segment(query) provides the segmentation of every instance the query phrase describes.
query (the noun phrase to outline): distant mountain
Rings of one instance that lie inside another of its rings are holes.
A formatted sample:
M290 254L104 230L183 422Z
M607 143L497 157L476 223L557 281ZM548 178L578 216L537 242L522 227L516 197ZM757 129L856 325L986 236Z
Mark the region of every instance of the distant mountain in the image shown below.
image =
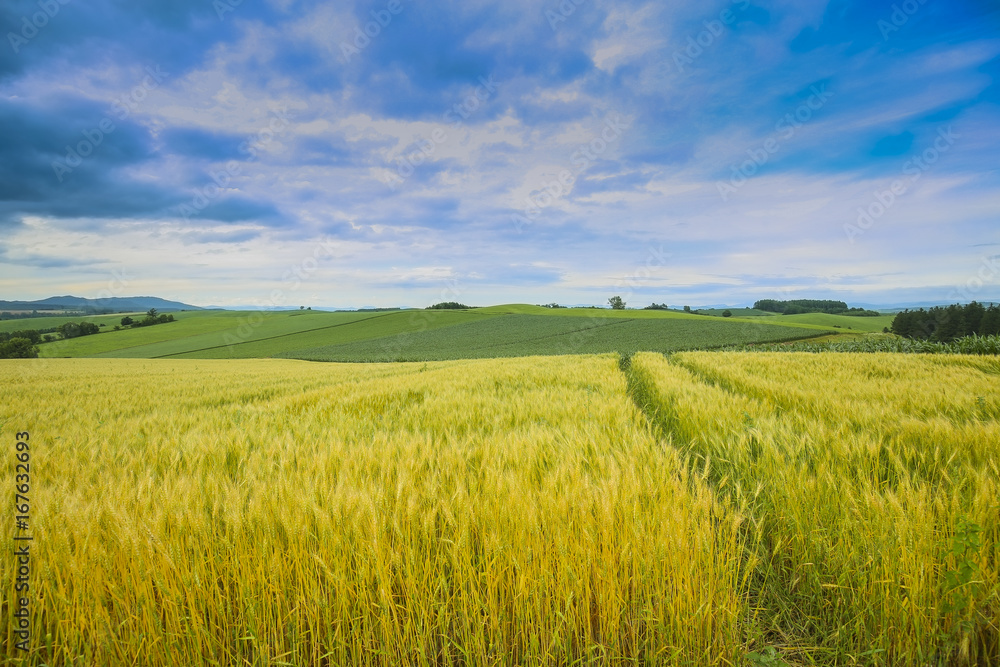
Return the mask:
M167 312L183 310L204 310L200 307L155 297L144 296L130 297L113 297L101 299L89 299L67 295L65 296L56 296L34 301L6 301L0 300L0 310L60 310L130 312L144 312L154 308L161 312Z

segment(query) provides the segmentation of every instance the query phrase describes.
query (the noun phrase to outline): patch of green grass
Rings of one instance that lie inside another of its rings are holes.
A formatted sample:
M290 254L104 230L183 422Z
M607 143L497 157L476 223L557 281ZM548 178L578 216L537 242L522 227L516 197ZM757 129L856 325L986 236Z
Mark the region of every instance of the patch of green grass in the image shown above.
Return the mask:
M698 311L700 314L671 310L646 310L637 305L624 310L616 310L608 308L560 308L556 309L526 304L510 304L476 309L476 312L495 314L519 314L542 315L564 317L594 317L636 319L703 319L708 315L717 315L721 317L724 309L710 309ZM772 316L776 314L764 311L751 309L730 309L734 318L741 317Z
M97 356L104 353L120 351L125 352L122 356L142 357L146 355L127 352L142 346L236 328L240 319L250 314L231 311L189 311L173 313L175 322L131 329L113 330L113 325L118 324L124 315L118 313L99 334L41 344L39 350L39 357L80 357Z
M768 316L774 318L775 323L786 324L809 324L827 327L838 327L844 330L849 330L867 332L882 332L883 328L891 326L895 315L884 315L876 317L864 317L818 313L807 313L805 314Z
M277 319L269 321L254 329L245 341L240 341L240 330L231 329L221 334L199 337L164 345L150 346L142 350L143 356L181 358L227 359L271 357L292 350L364 341L407 332L418 333L496 317L471 310L410 310L385 313L359 313L353 312L327 313L323 320L290 318L284 322ZM137 356L132 353L113 356Z
M122 316L101 316L108 324L100 334L39 345L41 357L190 358L226 359L280 356L315 359L358 360L387 359L450 359L646 350L663 351L796 339L833 331L825 326L775 317L747 318L726 318L661 311L594 309L552 309L524 304L463 310L414 310L376 312L272 311L196 311L175 313L176 321L154 326L112 331Z
M106 328L110 329L115 325L120 323L121 318L127 315L144 317L145 313L117 313L115 314L86 316L82 315L68 316L64 315L6 320L0 321L0 332L10 332L24 330L37 330L53 328L69 322L91 322L99 325L106 324ZM174 312L175 317L181 314Z
M556 317L511 314L423 332L409 332L379 338L281 353L279 357L323 361L360 362L387 361L424 361L453 359L646 351L665 352L730 345L734 342L753 343L800 339L811 334L800 327L781 327L746 321L733 321L692 317L678 318Z
M762 310L751 308L713 308L711 309L698 309L698 313L721 317L726 310L730 312L732 317L760 317L775 316L778 314Z

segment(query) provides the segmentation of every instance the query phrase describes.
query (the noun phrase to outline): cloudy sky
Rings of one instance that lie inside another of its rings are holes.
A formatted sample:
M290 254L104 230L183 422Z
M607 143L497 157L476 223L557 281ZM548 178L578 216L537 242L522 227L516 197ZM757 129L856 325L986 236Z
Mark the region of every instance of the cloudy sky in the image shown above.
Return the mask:
M378 0L4 0L0 10L0 299L153 295L205 306L422 306L448 299L481 306L507 302L598 304L619 293L631 304L746 304L760 298L839 298L858 303L1000 299L1000 12L993 0L721 0L714 2L567 0L450 1Z

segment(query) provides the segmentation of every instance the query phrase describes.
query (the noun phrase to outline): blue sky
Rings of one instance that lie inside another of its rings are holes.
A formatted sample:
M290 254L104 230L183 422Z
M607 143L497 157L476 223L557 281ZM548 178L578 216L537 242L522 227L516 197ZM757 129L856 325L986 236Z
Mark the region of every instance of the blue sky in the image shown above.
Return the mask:
M422 306L448 299L480 306L507 302L604 304L615 293L631 304L748 304L759 298L839 298L857 304L1000 299L1000 8L986 0L629 2L590 0L479 2L233 0L7 0L0 16L0 298L25 299L67 294L88 297L154 295L199 305L268 306Z

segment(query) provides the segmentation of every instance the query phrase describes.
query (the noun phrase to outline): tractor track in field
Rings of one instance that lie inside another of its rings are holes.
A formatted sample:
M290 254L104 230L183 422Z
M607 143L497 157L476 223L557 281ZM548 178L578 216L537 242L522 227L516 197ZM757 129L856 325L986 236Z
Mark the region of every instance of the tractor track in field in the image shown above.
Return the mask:
M282 334L256 339L244 341L235 345L231 344L227 344L219 345L156 356L149 358L159 359L194 353L223 348L278 339L290 336L347 326L396 314L392 312L347 322Z

